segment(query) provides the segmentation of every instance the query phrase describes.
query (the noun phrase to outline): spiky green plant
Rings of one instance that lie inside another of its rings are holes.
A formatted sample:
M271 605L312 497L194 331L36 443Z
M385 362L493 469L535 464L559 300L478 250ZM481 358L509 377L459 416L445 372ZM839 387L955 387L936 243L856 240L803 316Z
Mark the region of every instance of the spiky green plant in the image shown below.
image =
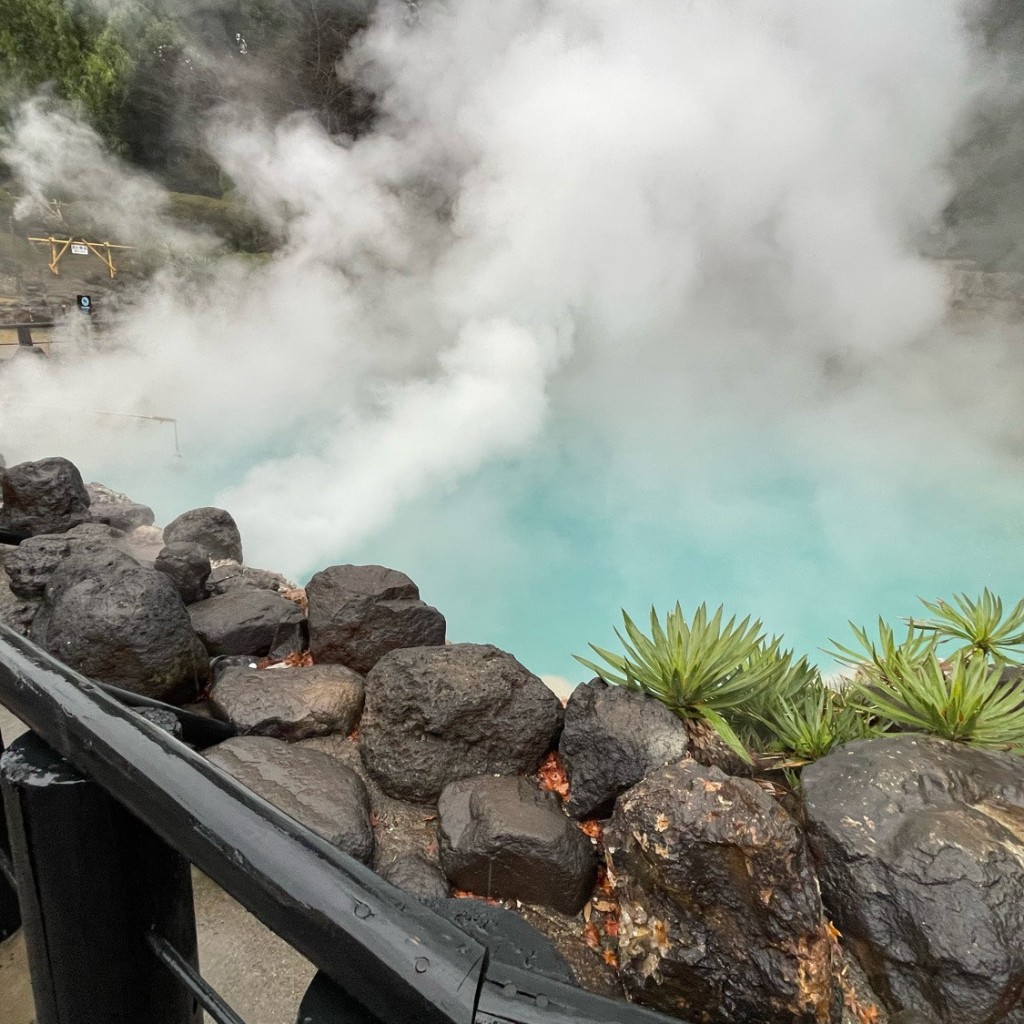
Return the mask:
M667 615L663 628L653 606L650 614L651 636L644 634L626 612L622 612L626 636L615 630L626 654L619 655L592 644L588 645L608 665L600 665L581 657L575 659L607 682L652 694L681 718L706 721L739 756L750 763L750 755L726 717L731 710L740 706L768 681L778 668L770 653L778 650L778 639L766 645L761 622L747 617L738 623L735 616L725 622L722 605L709 618L706 605L702 603L688 624L679 602Z
M774 747L775 734L765 720L770 718L773 708L782 700L797 701L805 689L820 682L819 670L804 657L794 661L794 651L778 649L780 641L777 637L769 644L763 644L744 664L744 670L764 668L756 677L761 679L760 685L751 688L745 700L730 711L730 721L747 746L758 751L766 751Z
M1024 644L1024 599L1017 603L1004 618L1002 600L986 588L976 601L964 594L954 595L952 603L941 600L931 602L919 599L935 619L908 619L908 624L916 630L934 635L940 644L949 641L961 641L961 646L952 654L963 654L969 658L978 653L985 659L991 659L1005 663L1020 664L1021 648Z
M848 647L831 640L830 654L840 663L856 670L858 676L867 673L883 678L887 677L891 665L916 665L925 662L936 650L939 641L937 636L924 633L909 623L904 640L897 641L894 629L879 617L877 643L870 637L865 629L848 623L860 647Z
M765 750L778 752L786 756L779 767L794 768L823 757L839 744L876 735L879 731L870 718L859 706L849 703L845 695L826 686L819 677L810 680L799 693L779 696L756 715L770 738Z
M899 656L888 662L885 673L870 668L853 680L851 697L866 714L879 716L912 731L921 731L947 739L985 747L996 747L1024 752L1024 689L1019 682L1003 682L1001 665L992 666L983 658L972 658L960 651L950 660L943 662L933 650L925 659L915 662Z

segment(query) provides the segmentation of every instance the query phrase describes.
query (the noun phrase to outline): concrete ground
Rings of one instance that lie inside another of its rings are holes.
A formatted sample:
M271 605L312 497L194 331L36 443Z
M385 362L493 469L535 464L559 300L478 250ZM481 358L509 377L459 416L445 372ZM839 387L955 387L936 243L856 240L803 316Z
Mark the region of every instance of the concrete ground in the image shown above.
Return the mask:
M300 1000L316 970L310 963L265 927L207 877L194 870L193 877L201 969L204 976L248 1024L295 1024ZM18 932L0 945L0 1024L34 1024L34 1011L22 932ZM24 730L24 726L0 706L0 731L8 744Z

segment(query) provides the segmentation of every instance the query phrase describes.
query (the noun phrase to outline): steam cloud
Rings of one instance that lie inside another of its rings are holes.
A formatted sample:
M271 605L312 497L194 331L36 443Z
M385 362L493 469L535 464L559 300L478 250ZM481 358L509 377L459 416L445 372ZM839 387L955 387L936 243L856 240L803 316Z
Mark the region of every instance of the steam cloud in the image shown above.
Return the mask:
M197 276L164 271L117 314L106 347L60 362L25 361L3 373L0 434L8 461L62 452L120 483L143 475L155 456L152 435L24 407L177 416L189 462L200 477L224 482L214 499L240 520L249 561L302 574L367 540L409 502L443 492L491 461L560 445L629 550L632 533L659 523L722 548L738 533L769 529L742 494L774 473L804 478L824 539L849 565L883 555L915 530L873 500L884 481L919 495L955 480L980 503L991 499L992 476L1018 455L1020 440L1006 425L1024 374L1008 340L992 330L966 339L943 326L948 287L943 267L919 255L954 192L948 162L971 111L1006 77L967 26L975 5L957 0L836 0L826 5L770 0L700 3L659 0L454 0L424 4L413 26L404 3L384 1L344 68L381 98L376 130L356 140L330 137L303 116L272 123L226 108L208 126L209 150L285 245L266 266L235 259ZM166 232L158 187L103 154L93 136L51 105L34 101L19 112L3 153L29 194L46 197L58 182L105 200L93 211L121 235L143 240Z

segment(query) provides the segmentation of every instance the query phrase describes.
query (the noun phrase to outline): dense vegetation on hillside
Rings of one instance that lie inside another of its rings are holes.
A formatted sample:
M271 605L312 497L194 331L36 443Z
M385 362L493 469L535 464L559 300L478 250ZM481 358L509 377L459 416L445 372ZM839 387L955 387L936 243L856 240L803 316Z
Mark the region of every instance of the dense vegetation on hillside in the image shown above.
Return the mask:
M330 132L357 132L368 118L369 101L336 73L336 64L352 36L364 26L373 0L236 0L216 6L158 0L123 0L105 5L93 0L6 0L0 26L0 96L6 105L43 87L75 105L87 121L132 162L162 175L169 186L182 191L218 193L218 171L203 154L200 136L203 112L223 102L257 104L272 116L300 109L313 112Z

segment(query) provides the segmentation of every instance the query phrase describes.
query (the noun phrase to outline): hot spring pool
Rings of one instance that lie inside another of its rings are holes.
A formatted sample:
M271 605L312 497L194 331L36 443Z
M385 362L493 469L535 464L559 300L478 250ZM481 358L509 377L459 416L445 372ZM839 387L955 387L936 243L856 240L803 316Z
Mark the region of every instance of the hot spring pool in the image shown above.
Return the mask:
M417 497L401 507L394 520L356 545L341 547L315 566L264 564L305 582L313 571L332 562L379 563L406 571L419 585L424 599L444 611L452 641L492 643L515 654L533 672L579 681L590 676L571 656L588 653L587 642L619 650L613 631L623 610L644 619L652 603L661 615L679 599L688 614L701 602L761 618L766 629L828 671L834 664L821 650L831 638L849 641L848 619L862 625L920 612L917 595L932 599L989 587L1011 604L1024 595L1023 476L996 471L983 459L973 469L966 454L952 469L915 473L879 453L896 445L875 436L857 458L845 442L825 446L830 458L794 459L763 443L753 456L750 446L764 432L742 431L728 446L708 436L703 452L681 461L664 451L643 459L627 440L617 450L597 427L555 422L526 450ZM156 506L159 523L194 505L210 504L225 478L206 475L199 464L187 461L182 472L109 482ZM281 523L283 550L287 550L288 523ZM264 565L256 552L248 551L247 562Z

